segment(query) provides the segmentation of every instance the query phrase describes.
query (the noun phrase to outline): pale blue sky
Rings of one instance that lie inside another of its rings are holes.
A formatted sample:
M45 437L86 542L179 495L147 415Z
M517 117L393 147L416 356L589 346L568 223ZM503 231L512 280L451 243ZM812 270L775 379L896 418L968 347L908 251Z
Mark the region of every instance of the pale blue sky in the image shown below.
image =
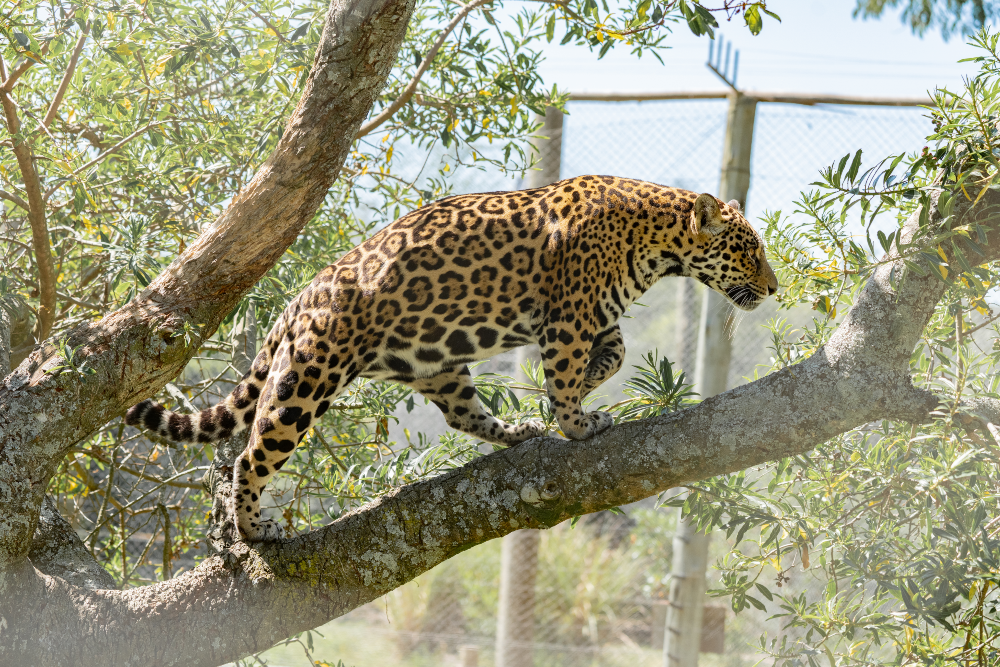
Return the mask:
M782 24L767 18L761 35L752 36L739 17L728 24L721 22L721 33L740 50L739 86L744 89L772 92L829 93L864 96L919 96L936 86L957 87L962 75L975 71L975 63L956 64L959 59L975 54L960 36L945 42L936 30L919 39L900 21L898 11L877 21L852 19L854 0L799 1L793 0L772 0L768 6L782 17ZM673 48L663 53L664 66L648 55L637 61L626 49L615 49L600 61L585 48L549 46L542 70L546 81L572 92L626 92L723 90L723 84L704 66L708 48L707 38L696 38L684 24L676 24L667 41Z

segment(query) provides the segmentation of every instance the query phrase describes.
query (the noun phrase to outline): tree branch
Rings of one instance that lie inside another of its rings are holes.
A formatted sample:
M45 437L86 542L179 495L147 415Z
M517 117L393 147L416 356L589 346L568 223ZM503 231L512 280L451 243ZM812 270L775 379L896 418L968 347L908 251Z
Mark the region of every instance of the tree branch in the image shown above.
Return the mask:
M11 336L11 325L10 316L3 304L0 304L0 381L10 372Z
M13 69L9 77L0 68L0 93L10 93L19 78L37 62L35 60L25 57L18 66ZM49 42L45 42L40 49L40 56L46 55L49 49Z
M373 119L363 125L358 132L355 138L358 139L370 133L386 122L400 109L408 103L415 93L420 80L429 67L450 34L473 10L494 0L471 0L468 4L463 6L459 12L443 30L424 58L415 74L400 96L389 106Z
M96 561L71 526L61 515L51 497L46 496L43 502L29 557L35 568L53 577L60 577L70 584L89 590L116 589L113 577Z
M70 58L66 71L61 81L53 99L42 122L43 126L48 128L54 119L63 99L65 93L74 74L78 59L88 36L91 24L88 22L80 34Z
M0 198L11 202L18 206L30 214L30 208L27 202L15 194L0 190Z
M19 166L28 200L28 216L32 231L33 247L40 288L38 314L36 322L35 339L41 341L48 337L53 323L56 305L56 285L45 215L45 205L31 149L25 140L18 141L17 135L21 128L17 113L16 105L10 97L6 85L0 89L0 104L3 108L9 133L14 141L13 150ZM5 77L2 62L0 62L0 79ZM16 76L12 74L7 81L12 86Z

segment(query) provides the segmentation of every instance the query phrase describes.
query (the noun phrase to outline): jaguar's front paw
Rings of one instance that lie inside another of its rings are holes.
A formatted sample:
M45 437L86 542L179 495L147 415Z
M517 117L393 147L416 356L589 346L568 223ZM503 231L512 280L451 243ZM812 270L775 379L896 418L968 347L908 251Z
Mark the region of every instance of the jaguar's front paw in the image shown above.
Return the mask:
M583 440L591 437L609 428L614 424L612 416L605 412L598 411L580 415L579 419L574 419L572 424L559 424L565 435L570 438L576 440Z

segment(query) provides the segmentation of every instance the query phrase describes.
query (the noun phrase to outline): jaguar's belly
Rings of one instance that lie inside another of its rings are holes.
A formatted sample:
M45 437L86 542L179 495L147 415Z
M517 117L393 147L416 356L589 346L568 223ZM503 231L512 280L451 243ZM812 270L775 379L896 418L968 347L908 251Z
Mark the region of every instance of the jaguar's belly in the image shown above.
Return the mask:
M376 380L403 382L434 377L443 372L460 369L466 365L486 360L503 352L533 343L535 339L519 326L517 332L513 328L496 337L488 336L489 345L476 344L482 339L473 334L457 329L445 340L445 344L436 346L418 343L406 347L385 345L380 349L377 357L360 373L360 377Z

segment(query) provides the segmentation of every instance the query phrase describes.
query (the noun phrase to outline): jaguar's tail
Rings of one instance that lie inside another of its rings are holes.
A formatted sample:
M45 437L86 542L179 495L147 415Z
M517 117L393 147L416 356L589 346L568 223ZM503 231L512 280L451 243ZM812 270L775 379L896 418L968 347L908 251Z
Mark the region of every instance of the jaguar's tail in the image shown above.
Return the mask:
M127 424L152 431L163 437L176 442L214 442L226 438L247 428L253 421L258 400L267 378L277 341L281 335L281 321L278 322L266 339L250 370L229 395L219 403L193 415L181 414L167 410L151 399L144 400L129 409L124 417Z

